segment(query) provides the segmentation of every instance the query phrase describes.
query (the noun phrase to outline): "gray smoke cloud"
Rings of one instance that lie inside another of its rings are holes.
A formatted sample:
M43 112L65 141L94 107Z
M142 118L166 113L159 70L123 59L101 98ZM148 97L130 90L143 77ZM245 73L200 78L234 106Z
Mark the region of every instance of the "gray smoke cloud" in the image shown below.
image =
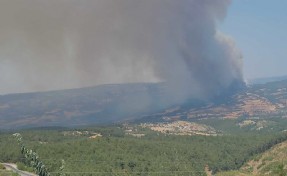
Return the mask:
M91 0L1 0L0 5L0 93L35 91L81 87L110 83L143 82L151 82L166 81L169 85L167 90L179 100L188 97L194 97L207 98L217 94L228 88L236 82L242 82L242 63L241 54L232 39L217 31L217 23L224 19L231 0Z

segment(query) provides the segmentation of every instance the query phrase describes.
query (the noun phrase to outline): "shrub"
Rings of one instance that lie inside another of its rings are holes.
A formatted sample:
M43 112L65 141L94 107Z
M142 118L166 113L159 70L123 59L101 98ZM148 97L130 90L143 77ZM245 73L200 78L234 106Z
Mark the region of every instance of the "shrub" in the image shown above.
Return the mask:
M18 169L20 170L24 170L25 171L26 170L26 166L22 163L21 162L17 162L16 164Z
M4 165L0 163L0 170L1 170L5 169Z

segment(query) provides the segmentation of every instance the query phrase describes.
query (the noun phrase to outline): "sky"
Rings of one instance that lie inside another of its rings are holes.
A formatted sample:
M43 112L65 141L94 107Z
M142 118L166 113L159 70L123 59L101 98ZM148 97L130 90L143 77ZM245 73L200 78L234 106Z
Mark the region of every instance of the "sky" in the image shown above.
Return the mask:
M128 83L135 82L157 82L161 81L168 82L171 94L184 98L191 96L210 97L238 84L243 82L241 53L230 38L217 31L217 22L223 20L229 7L231 0L93 0L0 0L0 93L44 91L92 86L103 84Z
M221 31L231 36L236 41L237 45L241 50L244 58L244 74L246 79L249 79L263 77L269 77L287 75L287 0L233 0L232 4L229 8L227 16L221 26L219 26Z
M178 1L170 0L80 0L61 0L4 0L0 1L0 93L40 91L92 86L96 85L114 83L167 81L179 87L173 88L178 92L195 92L196 95L206 93L197 93L205 89L207 90L202 92L220 92L234 83L246 79L287 75L287 42L287 0L235 0L230 4L231 0L182 0ZM243 68L241 56L243 56Z

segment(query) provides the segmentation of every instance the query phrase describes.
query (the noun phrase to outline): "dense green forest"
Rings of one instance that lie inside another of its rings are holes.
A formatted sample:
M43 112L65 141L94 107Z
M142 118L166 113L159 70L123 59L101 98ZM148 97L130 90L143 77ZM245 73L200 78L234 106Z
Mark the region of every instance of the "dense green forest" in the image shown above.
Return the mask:
M166 135L137 127L139 132L146 135L141 137L136 137L126 134L123 125L108 127L94 127L79 129L24 130L19 132L22 134L25 145L37 153L52 175L58 175L63 172L67 175L172 175L196 175L194 176L206 175L204 170L207 165L213 173L220 171L238 169L248 160L257 154L269 149L273 145L285 140L287 137L285 133L279 132L260 132L244 130L240 133L234 128L227 133L223 133L218 136L184 136ZM28 164L24 157L20 152L20 147L11 132L2 132L0 136L0 162L20 162ZM228 124L212 122L218 127L222 128L230 125L234 121L224 121ZM63 171L59 171L63 161L66 163ZM102 135L95 138L88 138L96 133Z

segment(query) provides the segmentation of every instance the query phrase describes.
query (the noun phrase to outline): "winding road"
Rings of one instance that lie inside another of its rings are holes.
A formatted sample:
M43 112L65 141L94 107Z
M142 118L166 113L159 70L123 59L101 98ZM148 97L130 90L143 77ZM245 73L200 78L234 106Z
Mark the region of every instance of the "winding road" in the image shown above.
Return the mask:
M35 174L24 171L20 170L18 170L16 165L11 163L2 163L7 170L10 170L17 173L21 176L38 176Z

